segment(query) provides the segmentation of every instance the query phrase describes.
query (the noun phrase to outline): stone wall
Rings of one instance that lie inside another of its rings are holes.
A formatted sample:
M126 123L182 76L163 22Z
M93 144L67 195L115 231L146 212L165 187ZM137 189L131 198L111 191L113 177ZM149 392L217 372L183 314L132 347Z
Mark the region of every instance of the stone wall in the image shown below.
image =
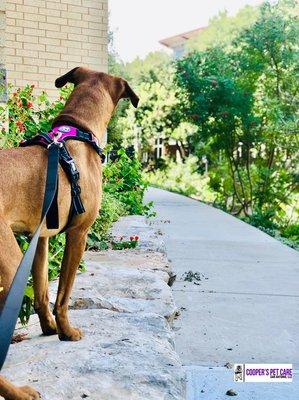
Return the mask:
M6 13L5 39L1 33L2 42L5 40L5 63L8 75L8 81L16 86L23 86L27 84L35 84L38 90L46 90L51 97L57 96L57 91L54 87L54 82L57 77L75 66L84 65L97 70L106 71L108 55L107 48L108 0L8 0L4 2L0 0L0 30L4 23L4 9Z
M16 335L25 334L26 340L11 345L5 366L1 373L18 385L32 385L40 392L42 400L80 400L84 398L94 400L185 400L185 374L174 346L174 334L171 327L173 319L178 317L179 313L174 303L171 289L169 285L173 278L170 264L163 252L164 244L160 233L146 223L145 217L139 216L127 216L115 223L111 233L117 241L121 236L127 238L136 234L140 237L139 246L135 249L116 251L86 252L85 259L87 271L77 275L72 293L70 307L70 321L83 330L85 336L78 342L60 342L56 336L42 336L36 314L32 316L26 329L22 328L16 331ZM57 281L50 283L50 300L53 305L57 290Z

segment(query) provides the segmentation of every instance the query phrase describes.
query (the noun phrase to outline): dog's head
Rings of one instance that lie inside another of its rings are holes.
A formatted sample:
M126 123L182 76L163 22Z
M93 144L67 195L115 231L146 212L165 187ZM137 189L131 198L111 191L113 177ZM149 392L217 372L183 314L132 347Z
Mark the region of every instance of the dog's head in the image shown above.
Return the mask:
M72 83L76 86L83 85L88 89L97 90L105 89L110 95L113 102L115 106L121 98L129 98L134 107L137 107L139 100L139 98L130 86L127 81L119 77L114 76L101 72L92 71L87 68L83 67L76 67L60 77L55 80L55 86L58 88L64 87L63 86L68 83Z

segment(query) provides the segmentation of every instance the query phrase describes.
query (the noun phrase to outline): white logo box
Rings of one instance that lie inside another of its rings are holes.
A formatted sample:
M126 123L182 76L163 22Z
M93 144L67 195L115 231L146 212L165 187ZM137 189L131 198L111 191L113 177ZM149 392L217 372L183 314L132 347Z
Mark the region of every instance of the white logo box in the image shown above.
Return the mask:
M293 376L293 371L292 364L243 364L234 364L234 382L264 382L275 383L292 382Z

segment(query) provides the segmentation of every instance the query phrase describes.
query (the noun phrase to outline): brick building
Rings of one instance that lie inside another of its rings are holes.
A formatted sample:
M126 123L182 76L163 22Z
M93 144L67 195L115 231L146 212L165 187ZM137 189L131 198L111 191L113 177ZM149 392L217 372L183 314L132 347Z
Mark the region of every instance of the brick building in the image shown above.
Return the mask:
M28 83L35 84L38 90L46 90L51 97L56 97L58 92L54 85L55 78L76 66L83 65L102 71L107 71L108 53L107 49L108 15L108 0L0 0L0 62L7 71L7 81L20 88Z

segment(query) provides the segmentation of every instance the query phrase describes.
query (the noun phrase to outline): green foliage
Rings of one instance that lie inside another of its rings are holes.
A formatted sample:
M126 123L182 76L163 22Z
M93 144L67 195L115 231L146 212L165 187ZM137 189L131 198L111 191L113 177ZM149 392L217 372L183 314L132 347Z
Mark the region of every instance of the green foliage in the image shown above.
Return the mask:
M138 86L145 80L147 80L151 70L154 69L159 70L159 68L170 63L170 58L165 52L154 52L150 53L143 59L137 58L133 61L125 64L119 58L113 49L110 49L109 56L109 66L108 64L109 73L120 76L129 81L131 87L133 87L141 98L141 104L143 101L143 89ZM107 130L108 132L108 143L112 143L114 148L120 148L125 143L126 143L128 135L131 139L133 130L136 134L136 129L132 130L132 126L126 122L128 115L134 115L128 102L123 101L119 103L112 117ZM112 45L113 39L111 35L110 40ZM141 115L141 110L137 113Z
M131 158L127 156L125 151L122 149L118 151L118 159L115 161L110 161L107 168L105 168L103 172L104 188L105 193L113 194L114 197L124 204L128 213L131 214L141 215L150 213L151 204L143 205L143 200L144 192L147 186L147 185L143 179L141 171L141 163L135 158Z
M144 152L152 152L156 139L165 139L166 141L173 137L184 154L182 140L187 138L196 128L189 123L184 123L181 107L180 93L174 79L174 69L170 64L151 71L146 78L136 86L136 91L140 97L140 103L137 109L129 108L125 116L118 121L123 133L123 145L134 144L140 161Z
M232 41L243 29L248 27L254 23L258 16L259 8L246 5L234 16L229 16L227 11L222 11L210 20L208 26L203 29L195 38L188 41L187 45L190 50L205 51L208 47L219 46L223 47L225 46L229 46Z
M27 324L34 310L33 307L34 294L32 284L32 282L29 282L25 290L22 305L19 314L20 323L24 325Z
M296 167L298 160L298 140L296 128L298 124L298 70L297 66L298 54L298 23L293 14L294 1L281 1L273 5L266 3L261 7L259 18L251 27L241 32L232 44L230 50L216 47L192 54L177 62L176 80L185 94L185 114L188 120L198 125L198 131L192 136L193 152L200 157L203 153L209 155L211 186L218 194L217 198L220 205L229 211L249 217L258 210L263 214L275 208L273 219L283 219L285 206L291 202L296 188Z
M273 209L263 213L258 210L254 212L251 216L241 218L246 222L256 227L271 236L292 248L299 250L299 224L292 224L285 227L281 227L276 223L273 220L276 214L275 210Z
M52 103L45 92L43 92L36 97L33 95L34 85L28 85L23 88L12 92L12 87L9 88L10 92L7 104L0 108L0 124L3 127L0 134L1 147L11 147L18 146L20 140L34 136L38 132L45 132L49 131L54 118L63 107L70 90L70 87L62 88L60 99ZM9 129L8 133L5 127L6 125L7 115L8 113Z
M0 62L0 102L4 102L6 101L7 93L6 94L7 90L6 73L6 71L2 64Z
M143 59L137 58L131 62L124 64L125 75L135 84L141 83L142 81L147 79L148 75L150 74L152 70L156 70L166 65L170 64L171 58L167 53L160 51L151 52Z
M149 184L168 190L176 192L199 199L206 202L211 203L215 200L215 194L209 189L209 178L198 174L199 162L196 156L189 156L184 163L180 162L177 163L168 159L165 168L143 173L145 178Z
M87 244L88 249L93 250L104 250L108 248L107 242L109 238L109 230L113 222L117 221L120 217L126 215L128 212L125 204L118 200L114 195L104 191L102 200L101 209L98 217L94 223L92 227L88 237Z
M132 249L137 247L138 243L138 239L131 239L129 240L124 240L116 241L112 241L112 249L115 250L121 250L128 249L132 248Z
M298 223L296 224L292 224L282 229L281 234L283 237L287 238L292 241L296 243L299 248L299 225Z

